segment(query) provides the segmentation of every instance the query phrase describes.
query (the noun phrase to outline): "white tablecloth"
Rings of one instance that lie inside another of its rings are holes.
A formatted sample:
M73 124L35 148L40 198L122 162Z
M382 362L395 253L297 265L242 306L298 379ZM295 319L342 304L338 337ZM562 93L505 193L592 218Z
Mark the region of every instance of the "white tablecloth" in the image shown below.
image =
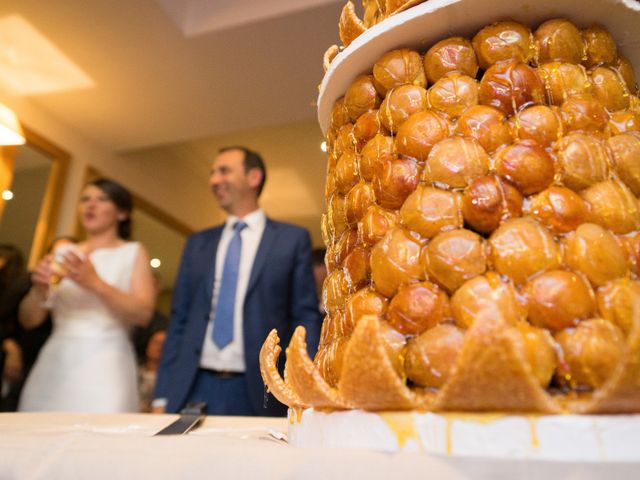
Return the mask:
M294 448L274 438L273 432L287 433L287 419L235 417L208 417L202 426L188 435L154 437L153 434L176 419L177 415L161 415L29 414L0 414L0 479L66 479L145 479L247 479L258 480L281 479L329 480L333 478L403 480L414 478L445 479L590 479L603 478L607 480L640 478L640 463L582 463L478 459L406 453L389 454L360 450L304 449Z

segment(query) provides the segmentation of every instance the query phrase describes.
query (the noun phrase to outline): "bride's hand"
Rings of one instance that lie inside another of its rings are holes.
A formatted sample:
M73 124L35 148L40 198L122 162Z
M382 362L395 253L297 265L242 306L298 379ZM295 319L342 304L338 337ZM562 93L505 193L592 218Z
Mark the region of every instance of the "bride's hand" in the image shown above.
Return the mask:
M103 282L97 274L93 265L88 256L81 257L73 251L69 251L64 254L64 258L63 265L67 273L66 276L81 286L91 290L95 290Z
M44 295L48 291L50 279L52 272L51 267L52 255L48 254L40 260L31 274L31 281L33 286L40 294Z

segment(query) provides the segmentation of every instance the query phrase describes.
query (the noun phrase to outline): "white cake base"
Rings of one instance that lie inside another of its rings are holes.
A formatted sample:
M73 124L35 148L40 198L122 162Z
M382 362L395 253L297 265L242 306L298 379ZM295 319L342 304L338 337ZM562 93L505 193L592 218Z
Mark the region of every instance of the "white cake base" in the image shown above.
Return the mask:
M494 458L608 462L640 461L640 415L599 416L577 415L556 415L458 414L395 412L370 413L359 410L325 413L309 409L302 411L289 410L289 444L300 447L355 448L390 452L403 451L442 455Z

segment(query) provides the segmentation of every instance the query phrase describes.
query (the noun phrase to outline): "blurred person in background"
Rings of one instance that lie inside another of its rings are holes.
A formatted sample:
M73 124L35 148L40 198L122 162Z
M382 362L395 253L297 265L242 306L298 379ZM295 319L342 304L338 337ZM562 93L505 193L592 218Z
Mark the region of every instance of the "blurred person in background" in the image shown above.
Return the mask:
M166 337L166 333L167 323L156 322L150 329L148 333L144 351L144 356L138 371L139 376L140 412L151 412L151 403L155 386L163 348Z
M3 244L0 248L0 348L0 366L2 374L1 382L0 411L15 411L20 388L24 378L25 366L23 350L20 341L22 332L18 320L18 310L21 301L29 289L29 279L24 263L23 255L15 245Z
M129 336L131 326L148 324L153 312L155 296L148 255L141 243L128 241L131 231L130 217L133 206L131 194L116 182L101 178L91 182L83 189L79 204L80 221L86 233L86 240L78 244L69 244L44 257L38 264L31 276L32 286L20 307L20 320L25 328L35 328L45 320L49 309L52 313L54 330L40 353L22 392L19 407L21 411L131 412L138 410L137 370L134 351Z
M306 341L311 353L317 348L321 323L311 263L310 234L302 228L270 219L260 207L258 200L266 179L266 168L260 155L244 147L223 148L212 162L209 185L219 205L229 216L224 224L191 235L187 240L174 290L171 319L162 357L152 409L157 412L177 412L189 403L206 402L208 415L284 415L287 409L266 392L259 369L260 348L271 329L276 328L284 344L288 343L296 326L301 325L307 329Z

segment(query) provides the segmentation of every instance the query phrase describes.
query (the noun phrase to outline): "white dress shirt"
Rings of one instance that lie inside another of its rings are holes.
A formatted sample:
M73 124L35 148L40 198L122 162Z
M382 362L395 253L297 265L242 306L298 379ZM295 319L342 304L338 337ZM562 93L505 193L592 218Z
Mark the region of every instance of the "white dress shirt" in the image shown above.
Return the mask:
M210 317L205 336L200 361L200 367L220 371L245 372L245 367L243 341L243 309L250 276L259 244L261 240L266 224L266 217L263 210L259 209L241 218L232 215L227 218L216 253L215 276L213 290L211 311L215 313L215 307L221 284L225 258L229 244L233 235L233 225L241 219L248 226L240 232L242 245L234 312L234 338L228 345L221 349L216 346L212 338L214 314Z

